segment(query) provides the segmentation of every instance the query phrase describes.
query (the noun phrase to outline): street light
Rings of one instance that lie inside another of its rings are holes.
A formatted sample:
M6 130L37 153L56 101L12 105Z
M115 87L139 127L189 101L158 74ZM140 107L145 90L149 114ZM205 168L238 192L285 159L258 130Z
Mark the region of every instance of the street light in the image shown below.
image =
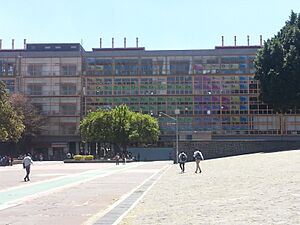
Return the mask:
M86 116L87 112L86 106L87 108L86 98L87 100L86 93L86 87L82 87L82 98L84 101L84 112L81 114L85 114L83 115Z
M174 158L176 164L178 164L178 146L179 148L178 144L179 140L178 131L178 115L180 114L180 110L179 109L175 109L175 112L176 118L169 115L165 113L161 112L159 112L159 115L163 115L175 121L176 127L176 153L175 160Z

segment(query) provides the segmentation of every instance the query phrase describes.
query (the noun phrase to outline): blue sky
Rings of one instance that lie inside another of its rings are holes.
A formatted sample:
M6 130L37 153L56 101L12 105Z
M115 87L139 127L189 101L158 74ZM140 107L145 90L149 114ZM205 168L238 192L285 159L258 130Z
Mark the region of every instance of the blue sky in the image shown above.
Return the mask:
M0 37L3 41L2 48L11 48L11 39L15 38L15 48L21 48L23 44L23 39L26 38L28 43L74 42L79 43L83 40L83 45L86 50L99 46L99 37L103 38L103 47L111 47L111 38L115 37L115 47L123 47L123 38L127 36L127 47L135 47L135 38L139 36L139 45L149 50L178 49L209 49L221 44L221 35L225 37L225 45L234 45L233 37L237 35L237 45L247 45L247 35L250 35L250 44L259 44L259 35L263 35L263 39L269 38L279 31L289 17L291 9L300 14L300 0L72 0L16 0L12 1L0 0L1 7L0 20Z

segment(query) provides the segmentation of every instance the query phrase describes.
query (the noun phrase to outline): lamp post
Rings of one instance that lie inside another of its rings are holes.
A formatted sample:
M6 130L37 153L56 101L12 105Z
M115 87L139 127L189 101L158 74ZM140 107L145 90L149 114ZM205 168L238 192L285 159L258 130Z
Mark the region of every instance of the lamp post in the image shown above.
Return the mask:
M179 143L178 128L178 115L180 114L180 110L179 109L175 109L175 112L176 118L165 113L161 112L160 111L159 115L163 115L175 121L176 129L176 153L175 153L176 155L174 161L174 163L178 164L178 153Z

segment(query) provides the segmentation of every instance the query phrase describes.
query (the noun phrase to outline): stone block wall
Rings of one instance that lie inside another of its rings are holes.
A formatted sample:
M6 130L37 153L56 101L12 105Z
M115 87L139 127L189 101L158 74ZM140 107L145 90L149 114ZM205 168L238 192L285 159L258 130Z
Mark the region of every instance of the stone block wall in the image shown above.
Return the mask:
M193 160L193 153L196 149L200 149L200 150L205 158L206 159L218 158L222 157L238 155L253 153L264 152L268 152L288 150L293 150L300 149L300 141L251 141L246 141L191 141L185 142L179 141L179 153L182 149L187 153L189 162Z

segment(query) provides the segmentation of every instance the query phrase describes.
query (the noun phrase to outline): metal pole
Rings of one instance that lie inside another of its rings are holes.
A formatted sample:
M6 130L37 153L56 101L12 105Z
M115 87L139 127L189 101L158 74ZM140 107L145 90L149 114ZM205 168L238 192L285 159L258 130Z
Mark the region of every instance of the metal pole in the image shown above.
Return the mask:
M180 114L180 110L179 109L175 109L175 113L176 117L175 119L176 123L176 164L178 164L178 160L179 148L178 143L179 145L178 141L179 143L179 136L178 125L179 127L178 120L178 115Z
M176 134L176 141L175 154L176 154L174 158L174 163L177 164L178 162L179 145L179 137L178 133L179 135L178 126L178 114L180 113L179 110L175 110L176 118L165 113L161 112L158 113L161 115L163 115L169 118L170 118L175 121L176 131L175 136Z
M178 164L178 153L179 155L178 149L179 151L178 146L179 148L178 143L178 138L179 140L178 133L178 116L176 113L176 164Z

